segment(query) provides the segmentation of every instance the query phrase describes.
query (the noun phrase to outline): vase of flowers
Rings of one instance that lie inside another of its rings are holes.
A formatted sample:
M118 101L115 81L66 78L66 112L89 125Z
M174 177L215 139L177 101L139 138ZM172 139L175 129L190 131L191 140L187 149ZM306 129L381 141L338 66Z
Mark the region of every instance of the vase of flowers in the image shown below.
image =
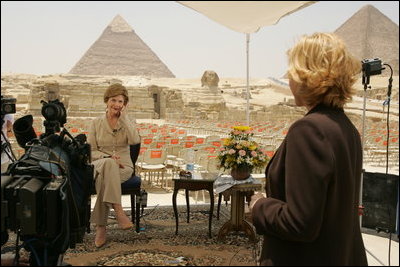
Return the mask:
M234 180L244 180L250 177L252 169L251 169L247 167L243 167L241 168L237 167L233 167L231 170L231 175Z
M253 169L252 168L265 166L268 161L268 159L260 149L258 144L255 141L251 140L253 133L250 127L246 126L235 126L230 133L228 138L224 140L224 143L218 156L220 163L220 167L226 170L231 170L231 174L234 179L239 180L247 179L250 175Z

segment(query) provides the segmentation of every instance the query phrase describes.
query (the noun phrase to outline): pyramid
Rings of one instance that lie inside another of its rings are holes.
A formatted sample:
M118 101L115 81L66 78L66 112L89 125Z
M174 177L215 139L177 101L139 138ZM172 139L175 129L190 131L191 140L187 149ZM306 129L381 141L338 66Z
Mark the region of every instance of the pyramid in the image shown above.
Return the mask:
M74 67L71 69L70 74L94 75L117 75L136 76L159 77L164 77L175 78L175 76L168 68L158 57L141 39L121 16L118 14L106 28L98 39L87 51Z
M399 26L382 13L372 5L366 5L359 10L336 30L335 33L343 39L354 56L360 59L380 58L385 63L387 63L392 66L394 74L392 75L399 75ZM389 76L390 72L389 67L381 73L385 76Z

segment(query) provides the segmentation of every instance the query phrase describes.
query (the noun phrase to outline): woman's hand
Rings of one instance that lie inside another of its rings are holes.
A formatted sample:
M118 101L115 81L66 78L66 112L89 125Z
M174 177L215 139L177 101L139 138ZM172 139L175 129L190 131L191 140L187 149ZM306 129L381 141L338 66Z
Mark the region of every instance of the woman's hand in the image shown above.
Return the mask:
M115 116L118 120L122 118L123 119L126 115L125 109L126 111L126 106L122 106L120 109L115 112Z
M119 156L115 154L114 154L110 157L112 158L116 161L119 166L119 168L123 168L121 169L125 168L124 165L123 165L119 162L120 156Z
M256 202L260 199L265 198L265 195L263 193L259 192L256 194L254 194L251 198L251 200L249 204L249 209L251 213L252 211L252 210Z
M121 117L125 117L127 113L126 111L127 109L127 105L124 105L119 112L118 115L119 119Z

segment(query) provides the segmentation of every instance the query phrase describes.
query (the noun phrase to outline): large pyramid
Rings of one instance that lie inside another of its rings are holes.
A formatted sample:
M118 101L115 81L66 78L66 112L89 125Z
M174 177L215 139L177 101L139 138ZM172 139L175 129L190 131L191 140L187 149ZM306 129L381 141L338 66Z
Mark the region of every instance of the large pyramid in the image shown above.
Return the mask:
M384 62L392 66L395 75L399 75L399 26L387 17L372 5L367 5L363 7L351 17L335 31L346 43L352 53L361 60L366 59L379 57ZM386 76L390 76L390 70L385 70L383 74Z
M88 50L69 73L73 74L94 75L121 75L136 76L159 77L169 77L174 78L175 76L150 48L138 37L126 21L118 14L106 28L98 39Z

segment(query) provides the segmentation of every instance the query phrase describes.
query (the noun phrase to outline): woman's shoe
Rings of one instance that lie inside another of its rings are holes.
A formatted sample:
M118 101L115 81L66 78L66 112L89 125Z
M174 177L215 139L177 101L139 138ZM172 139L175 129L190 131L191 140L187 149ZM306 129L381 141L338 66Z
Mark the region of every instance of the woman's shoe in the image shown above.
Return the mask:
M118 223L120 229L124 230L128 230L132 229L134 225L133 224L131 221L130 223L124 224L122 224Z
M126 215L126 214L122 212L123 213L117 213L116 211L116 218L120 229L125 230L129 230L133 228L133 224Z
M104 226L97 226L96 229L95 244L96 248L99 248L105 245L106 241L106 227Z
M95 244L96 248L100 248L104 246L106 242L106 241L105 237L104 239L100 240L95 239Z

